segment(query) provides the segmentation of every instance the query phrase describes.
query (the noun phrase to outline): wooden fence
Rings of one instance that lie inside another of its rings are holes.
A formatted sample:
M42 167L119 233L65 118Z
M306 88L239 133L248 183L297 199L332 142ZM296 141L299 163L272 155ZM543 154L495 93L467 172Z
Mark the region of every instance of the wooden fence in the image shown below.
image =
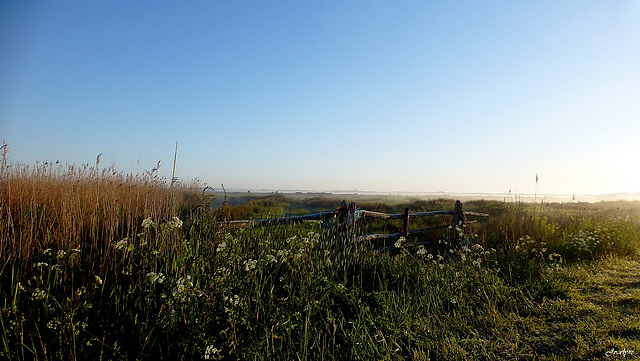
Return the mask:
M353 226L357 220L363 218L386 219L400 219L402 222L402 227L400 233L386 234L371 234L358 237L359 241L367 241L383 239L393 239L403 237L407 239L412 235L440 229L448 229L448 241L455 243L462 241L459 236L459 229L464 230L467 225L475 221L467 221L467 216L489 217L490 214L474 212L464 212L462 204L458 199L455 204L453 210L442 210L423 212L410 213L409 208L405 208L404 213L398 214L391 214L359 209L353 202L348 206L343 200L340 207L333 211L317 213L299 216L285 217L255 220L237 220L228 222L230 226L239 227L248 227L271 226L281 224L290 224L303 222L307 221L329 219L338 219L340 226ZM409 230L410 219L422 217L437 216L440 215L450 215L452 219L450 223L414 230ZM424 242L422 243L407 243L407 247L416 246L429 243Z

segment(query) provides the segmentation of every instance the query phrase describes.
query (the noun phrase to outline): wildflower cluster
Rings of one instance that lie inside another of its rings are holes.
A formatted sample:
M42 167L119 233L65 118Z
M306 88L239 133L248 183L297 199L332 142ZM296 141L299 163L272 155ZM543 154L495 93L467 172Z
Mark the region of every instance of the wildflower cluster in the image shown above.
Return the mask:
M395 248L405 248L407 242L405 237L401 236L394 244Z
M126 238L121 240L116 243L115 248L118 250L123 250L127 248L128 244L128 238Z
M248 259L244 261L244 265L245 271L249 272L255 269L257 264L257 261L253 259Z
M470 261L472 265L476 268L480 268L483 264L488 264L491 259L495 256L496 250L492 248L490 249L485 249L482 245L478 244L474 244L469 246L464 246L459 249L458 255L460 259L463 263Z
M151 227L155 227L155 223L153 221L151 217L147 217L149 218L145 218L142 223L142 226L145 230L151 228Z
M225 303L230 307L225 306L225 311L228 313L233 313L233 309L242 305L242 302L239 295L235 294L232 296L225 296L224 299Z
M68 251L48 248L42 251L43 259L35 263L34 263L32 267L40 269L42 271L45 267L52 271L58 272L60 274L64 274L78 268L80 263L80 256L81 250L78 248L74 248Z
M149 272L146 276L152 284L159 283L157 284L161 284L165 281L165 277L164 274L160 272L160 273Z
M546 243L545 241L539 242L528 235L524 237L519 238L515 247L516 252L518 252L524 255L528 258L533 258L541 260L544 260L545 254L547 252Z
M276 263L278 262L276 258L276 257L271 254L267 254L266 256L265 254L265 261L268 263Z
M179 278L172 292L173 297L177 299L182 302L189 301L188 293L189 289L193 289L194 286L192 280L191 276L187 275L188 276L184 277Z
M204 359L207 360L217 360L221 358L220 352L222 352L220 350L212 345L209 345L205 350Z
M597 227L595 231L583 230L580 231L576 234L569 234L563 244L569 253L579 258L585 258L594 256L599 249L603 246L605 246L605 240L609 239L608 229L606 228Z
M523 256L528 260L537 260L541 266L548 263L549 269L557 269L561 268L564 261L563 256L555 252L551 253L548 253L548 249L544 241L539 242L527 235L527 236L519 238L515 247L516 254Z
M48 298L48 296L46 292L45 291L38 288L37 288L33 291L32 295L32 299L37 300L42 300Z
M320 241L320 234L313 232L308 232L305 236L301 237L295 235L286 239L285 242L285 248L276 250L272 250L275 256L270 254L266 257L272 262L276 261L284 262L288 262L290 261L297 262L309 255L309 254Z
M130 252L134 250L135 247L132 241L131 243L129 238L124 238L116 243L115 248L120 251L126 251Z
M170 229L181 228L182 228L183 224L183 221L179 219L180 218L174 216L172 220L169 223L168 221L168 226Z
M152 234L151 229L155 230L160 236L166 236L172 231L177 229L181 229L183 225L183 221L178 218L174 216L171 220L168 221L154 222L151 217L145 218L142 223L143 232L137 235L139 236L148 235Z
M548 255L548 260L551 269L560 269L562 265L563 261L563 259L561 255L556 253L552 253Z
M227 247L226 241L225 243L224 241L219 244L218 245L216 251L217 253L221 253L224 252Z
M319 242L320 238L320 234L319 234L315 232L308 232L306 236L302 237L302 241L303 247L305 247L309 249L314 247Z

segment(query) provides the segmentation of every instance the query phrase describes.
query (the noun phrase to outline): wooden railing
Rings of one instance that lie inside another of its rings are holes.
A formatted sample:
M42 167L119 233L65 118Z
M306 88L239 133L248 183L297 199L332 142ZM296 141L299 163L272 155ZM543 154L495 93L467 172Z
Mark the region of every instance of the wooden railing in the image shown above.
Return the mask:
M453 210L444 210L410 213L409 208L405 208L404 213L398 214L391 214L359 209L352 202L348 207L345 201L334 211L317 213L298 216L253 220L236 220L227 222L229 225L235 227L248 227L271 226L281 224L290 224L303 222L307 221L329 219L338 219L340 225L345 226L354 225L357 220L361 218L388 219L398 219L402 220L402 227L400 232L389 234L371 234L358 237L359 241L368 241L382 239L391 239L403 237L407 239L409 236L440 229L448 229L448 241L455 243L461 241L458 235L460 229L464 230L466 225L474 222L466 220L468 216L488 217L490 214L474 212L464 212L462 204L458 199L455 204ZM409 230L410 219L424 217L437 216L440 215L451 215L451 223L413 230ZM421 243L409 243L409 246L413 246L423 244Z

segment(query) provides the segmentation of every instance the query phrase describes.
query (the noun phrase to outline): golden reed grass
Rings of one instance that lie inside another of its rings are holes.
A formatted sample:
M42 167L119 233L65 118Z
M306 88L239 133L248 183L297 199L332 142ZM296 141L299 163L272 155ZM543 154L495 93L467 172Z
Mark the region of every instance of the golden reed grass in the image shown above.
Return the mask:
M80 248L85 256L89 252L107 259L113 250L113 244L127 237L132 238L141 231L142 220L149 217L158 222L171 219L175 212L171 208L171 190L165 179L157 176L157 168L143 174L127 174L115 171L114 167L99 169L99 156L95 166L84 165L80 166L47 162L30 165L7 165L4 156L0 184L0 259L3 263L10 259L28 262L36 258L42 249L51 248L69 251ZM177 191L175 204L180 204L181 193Z

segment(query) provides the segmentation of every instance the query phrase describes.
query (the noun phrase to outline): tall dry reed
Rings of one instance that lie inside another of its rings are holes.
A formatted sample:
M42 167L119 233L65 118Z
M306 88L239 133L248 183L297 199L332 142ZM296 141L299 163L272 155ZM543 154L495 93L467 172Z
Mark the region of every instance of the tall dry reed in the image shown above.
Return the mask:
M99 256L107 262L113 251L112 245L122 239L131 238L140 233L142 220L149 217L156 222L169 221L175 212L171 208L171 191L164 178L158 176L156 168L143 174L129 174L118 172L112 167L100 169L99 156L95 166L84 165L80 166L49 162L38 163L34 165L16 164L3 164L0 186L0 259L3 263L10 259L28 262L37 256L40 251L49 248L64 250L79 249ZM182 196L179 191L176 196Z

